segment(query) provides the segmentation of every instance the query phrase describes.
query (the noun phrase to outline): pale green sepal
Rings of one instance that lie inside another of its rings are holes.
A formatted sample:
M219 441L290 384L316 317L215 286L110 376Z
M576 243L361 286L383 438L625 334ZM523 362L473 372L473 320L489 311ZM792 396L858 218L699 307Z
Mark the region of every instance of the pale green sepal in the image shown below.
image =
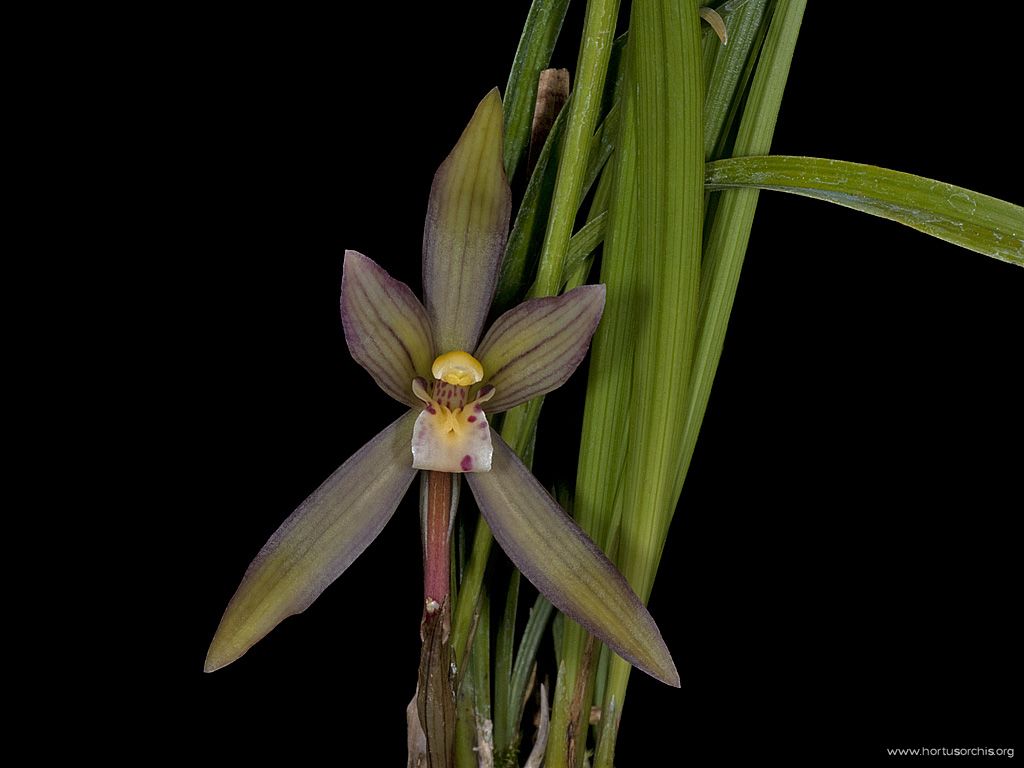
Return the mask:
M511 196L503 165L502 106L498 90L494 88L480 103L457 144L437 171L432 184L423 237L423 285L425 301L438 353L475 349L494 294L500 262L507 238L511 206Z
M286 617L302 612L365 550L392 516L417 472L411 465L410 441L416 414L412 410L398 419L351 457L287 518L249 566L219 625L206 658L205 671L211 672L235 661Z

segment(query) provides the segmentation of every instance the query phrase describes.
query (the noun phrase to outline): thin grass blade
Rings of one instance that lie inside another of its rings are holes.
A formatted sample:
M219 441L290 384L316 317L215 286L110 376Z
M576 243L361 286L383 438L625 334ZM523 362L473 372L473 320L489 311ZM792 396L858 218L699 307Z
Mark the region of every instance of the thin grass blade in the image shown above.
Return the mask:
M556 43L570 0L533 0L513 63L505 93L504 118L505 139L504 163L508 179L512 180L522 161L528 147L540 73L547 67Z
M786 192L829 202L900 223L929 235L1008 263L1024 267L1024 207L946 183L911 174L845 161L805 157L763 156L724 159L707 164L704 181L708 189L760 189Z
M513 664L514 639L520 580L520 573L514 570L510 577L504 612L498 630L495 652L494 687L494 740L495 754L502 755L508 751L513 742L518 723L516 716L517 709L511 696L511 679Z

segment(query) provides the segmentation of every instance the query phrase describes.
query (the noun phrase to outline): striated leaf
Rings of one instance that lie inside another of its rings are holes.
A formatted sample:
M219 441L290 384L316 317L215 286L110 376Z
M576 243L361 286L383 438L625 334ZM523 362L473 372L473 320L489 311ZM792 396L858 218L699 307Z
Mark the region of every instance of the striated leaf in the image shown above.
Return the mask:
M706 160L721 156L757 59L756 53L762 43L766 28L764 21L770 0L731 0L717 9L729 30L729 44L723 47L717 40L704 42L705 58L704 151Z
M588 158L597 124L618 14L618 0L593 0L587 3L580 55L575 74L576 80L569 104L564 138L542 252L538 264L537 276L530 291L533 297L554 295L561 284L565 256L582 193Z
M512 706L510 719L515 733L518 734L519 725L522 720L526 704L533 688L533 683L536 672L536 656L554 610L553 605L542 595L538 594L524 629L513 668L509 688L509 700ZM514 736L513 742L518 743L518 736ZM560 648L560 643L555 642L556 649Z
M558 388L564 383L583 360L603 310L606 292L604 285L580 286L564 295L530 300L505 313L491 326L475 354L484 367L484 381L495 387L494 395L485 409L494 415Z
M250 564L219 625L207 655L204 671L211 672L235 661L286 617L303 612L373 541L395 511L417 471L411 467L410 441L416 413L410 411L394 422L349 459L288 517Z
M494 452L491 472L466 476L481 511L498 542L521 572L559 609L582 625L630 663L659 680L678 687L679 678L669 652L653 619L625 580L604 554L556 503L497 433L492 433Z
M704 183L709 190L738 189L761 189L787 192L830 202L894 221L985 255L1024 267L1024 207L946 183L910 174L847 161L791 156L761 156L724 159L707 164Z
M504 613L499 624L495 648L493 728L494 752L500 756L507 752L513 743L513 734L518 732L518 719L513 720L513 714L519 711L510 697L510 683L512 674L514 641L518 603L519 587L521 579L518 571L513 570L509 582Z
M519 303L533 279L547 224L547 219L557 174L568 111L563 107L555 121L541 150L524 192L511 230L502 262L494 303L492 309L497 312L505 310Z
M511 195L504 169L502 155L502 105L497 89L493 89L480 103L457 144L438 170L433 180L424 231L423 248L423 283L425 302L438 352L474 349L478 340L495 291L498 270L508 234L511 205Z
M531 5L511 70L506 92L505 117L505 131L506 139L504 153L506 171L510 179L514 176L528 146L532 120L538 87L538 76L547 66L554 49L570 0L534 0Z
M408 286L392 277L371 259L353 250L345 252L341 293L341 314L346 341L352 356L387 394L401 402L417 408L421 405L413 395L411 384L415 377L429 377L434 356L434 349L426 310Z

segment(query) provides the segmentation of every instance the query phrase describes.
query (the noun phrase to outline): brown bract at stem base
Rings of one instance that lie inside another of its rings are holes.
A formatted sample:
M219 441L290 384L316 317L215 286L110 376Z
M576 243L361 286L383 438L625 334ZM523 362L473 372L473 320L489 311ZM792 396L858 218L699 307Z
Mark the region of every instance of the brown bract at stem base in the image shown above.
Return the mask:
M538 158L557 117L568 98L570 85L570 77L568 69L546 69L540 72L538 80L538 88L528 153L527 173L532 174Z
M447 595L437 609L425 617L421 627L423 638L417 688L417 711L424 738L423 743L426 752L422 755L427 768L451 768L454 764L455 720L455 695L452 652L449 640L450 607Z

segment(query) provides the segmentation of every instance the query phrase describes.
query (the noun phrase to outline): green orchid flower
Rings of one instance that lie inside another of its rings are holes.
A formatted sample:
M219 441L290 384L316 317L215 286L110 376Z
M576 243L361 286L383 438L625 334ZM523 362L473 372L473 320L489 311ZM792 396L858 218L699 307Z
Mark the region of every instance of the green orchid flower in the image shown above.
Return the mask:
M636 667L666 683L679 686L677 671L654 620L613 564L560 507L488 423L487 415L500 413L560 387L583 360L604 308L605 286L582 286L560 296L529 300L500 316L480 339L493 296L508 231L511 201L502 158L502 104L496 88L482 100L456 146L436 173L430 195L423 241L423 301L369 258L351 250L345 253L340 309L350 354L389 396L411 408L343 464L284 521L249 566L218 627L205 661L209 672L235 661L286 617L303 612L379 535L420 470L463 475L497 541L515 565L552 603ZM430 614L447 594L447 585L428 586L424 606Z

